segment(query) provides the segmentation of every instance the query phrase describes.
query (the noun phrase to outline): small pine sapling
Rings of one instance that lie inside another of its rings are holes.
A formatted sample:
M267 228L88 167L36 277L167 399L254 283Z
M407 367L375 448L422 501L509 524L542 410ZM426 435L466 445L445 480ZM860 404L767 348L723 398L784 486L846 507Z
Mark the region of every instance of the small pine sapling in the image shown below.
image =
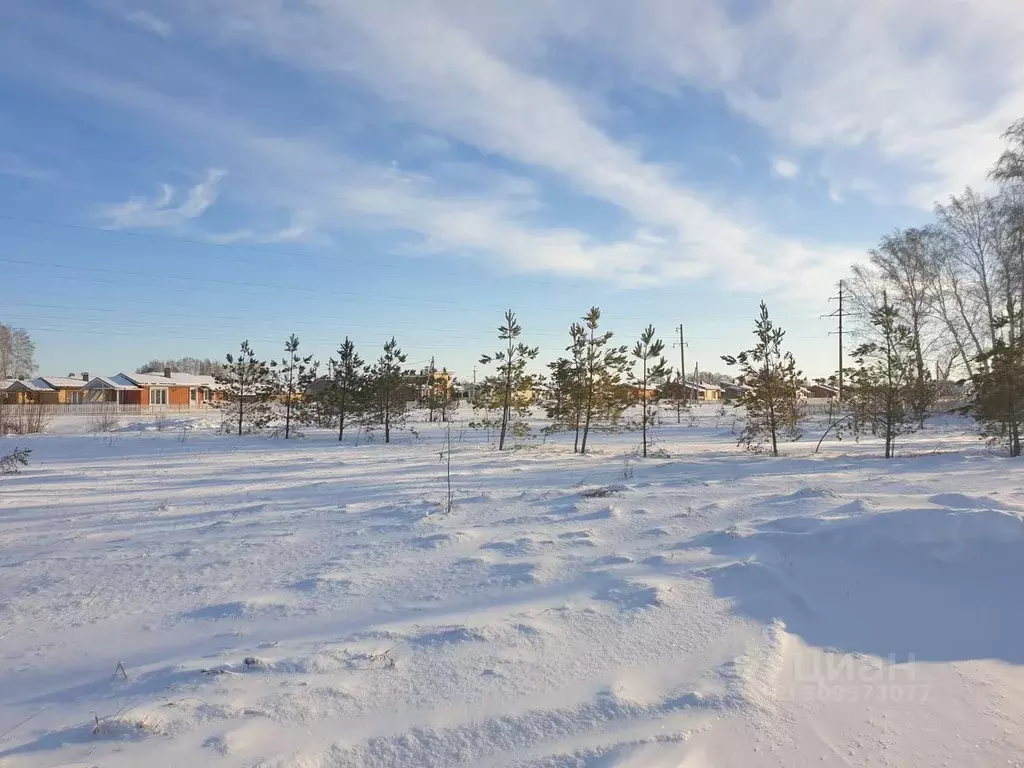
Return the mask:
M654 424L656 413L656 398L655 387L666 379L669 374L668 362L663 355L664 343L655 337L655 328L650 324L643 332L633 348L632 355L636 362L636 367L629 372L629 379L634 389L634 394L641 408L642 456L646 459L648 452L649 436Z
M599 427L609 429L617 424L629 402L628 389L622 386L622 380L628 366L627 348L623 346L613 347L608 345L614 334L610 331L598 334L601 313L599 307L592 307L583 318L584 336L582 389L582 429L578 452L586 455L588 440L592 430Z
M863 344L854 351L856 366L851 376L849 400L858 417L858 429L870 428L871 433L884 438L884 458L894 458L897 437L914 432L923 420L922 405L927 402L927 395L918 376L914 338L910 328L900 322L900 312L889 303L887 292L883 292L882 306L870 311L870 321L877 331L878 341Z
M227 354L225 367L217 374L216 379L222 390L225 416L224 430L239 435L260 431L266 428L273 418L273 402L277 389L274 365L258 360L247 339L242 342L238 355Z
M287 356L282 360L278 369L279 394L284 403L285 420L282 433L285 440L298 435L294 428L295 423L308 423L311 419L311 402L307 397L307 393L316 378L319 363L314 361L312 355L303 357L299 354L300 342L296 334L291 334L284 347Z
M741 369L740 379L748 388L735 405L746 409L746 422L738 442L749 450L759 452L770 446L771 454L777 458L779 438L797 440L801 435L799 427L800 409L799 372L791 353L782 349L785 331L770 320L767 305L762 300L754 331L756 341L755 346L735 356L722 356L723 361L730 365L739 365Z
M354 343L346 336L336 352L337 358L332 358L330 362L332 371L331 382L331 396L332 406L337 416L339 443L343 440L346 425L358 422L365 408L368 394L368 375L362 359L355 350Z
M384 346L382 354L369 373L369 384L374 400L373 406L380 423L384 430L385 443L390 443L392 431L403 426L406 420L408 408L407 388L403 378L402 364L406 362L407 357L401 350L393 336Z
M535 359L539 352L538 347L530 347L520 341L522 330L513 311L509 309L505 313L503 325L499 326L498 339L506 342L505 348L492 355L483 355L480 359L480 364L487 365L493 362L497 363L497 375L485 380L482 392L478 394L478 403L490 410L500 410L500 418L496 421L499 435L498 450L504 450L510 428L516 437L528 435L528 425L523 419L529 412L529 406L532 401L534 378L525 371L528 361Z

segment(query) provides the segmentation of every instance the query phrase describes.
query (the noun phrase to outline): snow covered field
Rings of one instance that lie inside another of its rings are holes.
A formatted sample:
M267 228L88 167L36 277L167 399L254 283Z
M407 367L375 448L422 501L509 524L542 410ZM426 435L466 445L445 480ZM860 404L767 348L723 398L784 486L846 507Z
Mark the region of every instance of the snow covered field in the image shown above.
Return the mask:
M594 455L576 457L561 439L499 454L471 429L453 435L454 511L446 515L441 429L424 423L397 445L339 445L324 433L296 441L224 437L208 429L128 430L107 438L77 433L75 423L57 424L58 434L17 440L34 453L25 473L0 480L0 766L134 768L221 766L300 768L467 766L702 768L729 766L1024 766L1024 477L1019 463L991 454L956 420L931 427L903 444L898 460L883 462L874 443L829 442L814 456L817 433L773 460L737 450L729 425L708 408L696 427L668 425L658 435L663 458L636 459L636 434L596 437Z

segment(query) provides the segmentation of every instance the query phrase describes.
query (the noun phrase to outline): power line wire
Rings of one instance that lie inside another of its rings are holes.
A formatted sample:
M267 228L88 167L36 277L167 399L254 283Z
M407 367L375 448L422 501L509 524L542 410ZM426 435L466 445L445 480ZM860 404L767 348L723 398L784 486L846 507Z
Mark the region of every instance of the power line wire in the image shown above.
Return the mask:
M384 261L377 258L355 258L278 249L223 243L123 229L115 229L65 222L51 221L0 214L0 219L9 221L82 232L86 232L146 239L163 242L200 247L207 247L233 251L260 253L280 257L284 256L304 260L323 260L335 263L339 262L356 265L368 265L398 269L407 268L409 263L415 262L416 258L406 257L406 264ZM527 275L517 276L536 284L562 288L563 283ZM7 233L8 236L59 242L56 238L48 238L44 236ZM675 295L699 296L706 295L704 291L679 292ZM255 260L235 259L238 263L266 264ZM734 297L754 296L754 293L732 292ZM328 270L340 273L349 274L340 270ZM388 255L395 255L392 251Z

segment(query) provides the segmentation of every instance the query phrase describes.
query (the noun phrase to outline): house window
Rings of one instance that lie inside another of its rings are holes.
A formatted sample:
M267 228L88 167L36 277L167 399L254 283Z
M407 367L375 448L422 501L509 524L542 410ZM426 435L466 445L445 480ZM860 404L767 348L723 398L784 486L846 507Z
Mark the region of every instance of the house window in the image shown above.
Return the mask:
M166 406L168 403L168 388L152 388L149 390L150 394L150 405L161 405Z
M189 399L191 405L196 405L198 401L198 388L192 387L189 391Z

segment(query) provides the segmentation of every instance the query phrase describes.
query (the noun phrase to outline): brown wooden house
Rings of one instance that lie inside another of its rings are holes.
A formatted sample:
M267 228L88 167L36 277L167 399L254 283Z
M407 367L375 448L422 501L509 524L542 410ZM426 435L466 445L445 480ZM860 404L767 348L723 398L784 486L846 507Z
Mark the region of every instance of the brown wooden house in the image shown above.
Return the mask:
M210 376L178 373L165 369L163 374L120 373L110 377L96 377L84 386L87 392L86 402L138 406L143 409L154 408L174 408L179 409L196 408L208 405L217 400L219 391L214 377Z
M810 383L805 386L808 398L833 400L838 398L838 388L819 383Z
M23 404L45 404L49 405L66 404L75 404L82 401L82 391L87 381L82 378L71 375L66 377L50 376L44 376L31 379L21 379L8 382L5 392L8 402Z
M58 392L48 384L38 379L21 379L15 380L8 385L5 391L7 402L15 404L56 404L58 400Z

